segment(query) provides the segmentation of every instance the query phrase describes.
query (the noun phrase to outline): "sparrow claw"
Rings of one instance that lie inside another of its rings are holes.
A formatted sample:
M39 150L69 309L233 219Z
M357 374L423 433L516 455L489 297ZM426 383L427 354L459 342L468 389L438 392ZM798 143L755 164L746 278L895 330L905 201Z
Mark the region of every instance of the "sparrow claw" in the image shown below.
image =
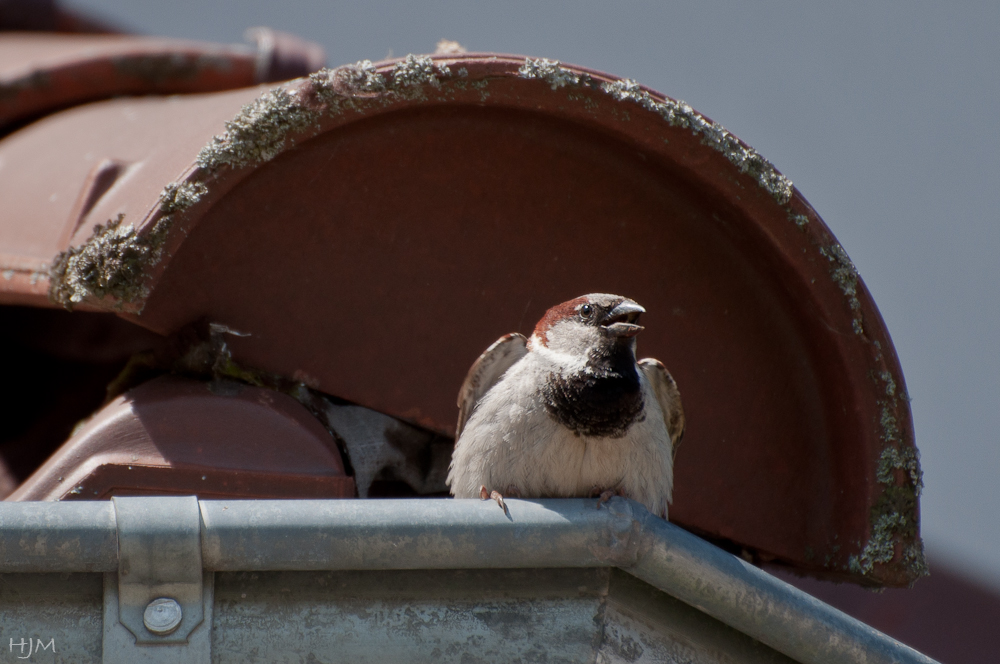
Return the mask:
M600 509L602 505L613 497L617 496L626 497L624 491L620 489L613 490L609 489L599 493L596 509ZM592 492L592 496L597 494L597 489Z
M494 499L504 512L506 516L510 517L509 511L503 499L503 496L498 492L494 490L490 493L490 498Z
M510 518L510 514L501 494L498 491L494 490L490 492L484 485L481 485L480 490L480 496L481 500L485 500L492 499L496 501L498 505L504 512L507 517Z

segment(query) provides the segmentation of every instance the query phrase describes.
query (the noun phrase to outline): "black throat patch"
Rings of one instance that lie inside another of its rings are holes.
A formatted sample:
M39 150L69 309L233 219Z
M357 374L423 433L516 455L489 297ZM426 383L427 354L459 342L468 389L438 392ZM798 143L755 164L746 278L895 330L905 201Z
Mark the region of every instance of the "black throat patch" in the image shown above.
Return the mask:
M578 435L617 438L623 437L631 425L640 418L644 404L634 355L628 345L621 343L613 343L592 355L587 364L587 370L572 374L551 374L541 392L547 412L555 419Z

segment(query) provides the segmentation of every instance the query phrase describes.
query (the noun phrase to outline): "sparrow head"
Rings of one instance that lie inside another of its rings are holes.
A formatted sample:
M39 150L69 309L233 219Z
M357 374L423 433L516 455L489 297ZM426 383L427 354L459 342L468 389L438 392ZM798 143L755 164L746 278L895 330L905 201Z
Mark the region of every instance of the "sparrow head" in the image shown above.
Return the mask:
M540 345L557 352L587 357L591 351L618 345L625 345L634 350L635 336L644 329L638 322L639 316L646 311L633 300L621 296L608 294L588 294L550 308L536 326L529 343L529 348Z

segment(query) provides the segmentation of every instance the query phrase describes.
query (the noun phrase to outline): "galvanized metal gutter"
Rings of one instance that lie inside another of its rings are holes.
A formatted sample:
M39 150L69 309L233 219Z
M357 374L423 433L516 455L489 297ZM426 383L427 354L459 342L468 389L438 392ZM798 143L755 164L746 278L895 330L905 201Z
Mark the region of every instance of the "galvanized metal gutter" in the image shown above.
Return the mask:
M594 500L509 500L510 519L491 502L468 500L264 500L200 501L202 565L207 572L246 571L375 570L588 567L617 567L798 661L820 664L853 663L929 663L933 660L683 530L651 515L637 503L615 498L599 508ZM119 568L117 512L173 505L190 509L193 498L115 498L112 502L0 503L0 572L116 572Z

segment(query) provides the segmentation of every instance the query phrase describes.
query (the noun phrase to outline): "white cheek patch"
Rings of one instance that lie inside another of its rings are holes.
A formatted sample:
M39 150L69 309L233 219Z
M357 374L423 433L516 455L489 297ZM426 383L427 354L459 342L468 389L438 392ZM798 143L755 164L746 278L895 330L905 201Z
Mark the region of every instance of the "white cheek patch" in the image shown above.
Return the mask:
M530 351L549 363L556 365L564 372L574 373L585 370L590 351L600 340L599 335L596 330L572 321L563 321L551 327L546 335L548 344L544 344L534 336L529 342Z
M579 322L573 319L558 322L551 327L547 335L549 348L556 351L576 355L585 356L594 347L600 344L602 340L602 336L596 328Z
M531 352L536 353L547 362L557 366L563 373L573 373L585 370L587 360L586 355L578 355L557 351L547 347L540 345Z

